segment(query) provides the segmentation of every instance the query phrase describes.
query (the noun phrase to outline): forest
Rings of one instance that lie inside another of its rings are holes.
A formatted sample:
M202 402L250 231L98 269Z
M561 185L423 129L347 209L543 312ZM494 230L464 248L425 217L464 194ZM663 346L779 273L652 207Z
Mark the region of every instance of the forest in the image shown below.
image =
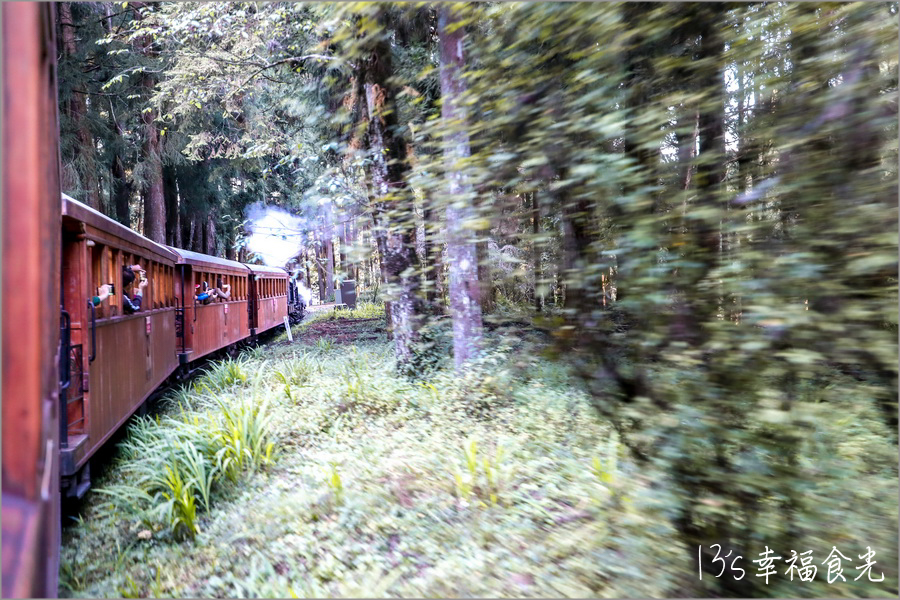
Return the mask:
M342 281L354 280L360 305L344 315L324 308L269 348L249 351L172 394L161 413L134 424L76 523L65 525L60 593L94 596L579 596L896 597L898 590L898 2L524 3L61 2L57 4L59 107L63 191L156 242L231 259L285 267L307 288L311 305L331 304ZM205 421L235 396L267 400L247 414L259 431L245 479L221 466L182 482L199 509L162 520L148 470L198 464L180 454ZM819 573L803 579L787 561L809 550ZM846 554L843 576L833 576L832 547ZM769 549L776 567L764 577Z

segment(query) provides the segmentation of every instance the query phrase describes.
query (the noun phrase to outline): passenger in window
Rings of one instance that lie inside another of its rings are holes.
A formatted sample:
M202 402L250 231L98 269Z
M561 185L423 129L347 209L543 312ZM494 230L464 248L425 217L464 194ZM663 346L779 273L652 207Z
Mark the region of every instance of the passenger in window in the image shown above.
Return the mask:
M123 305L125 314L131 314L139 311L142 305L143 290L149 283L145 275L145 270L138 264L123 267ZM134 289L134 280L139 277L140 281L136 289Z
M103 301L107 300L112 293L113 288L112 284L104 284L99 287L97 296L92 297L92 303L95 307L100 305Z
M217 280L217 287L210 292L216 297L221 298L225 300L229 300L231 296L231 285L226 283L224 285L220 276Z
M213 291L208 289L208 285L205 280L202 284L202 290L199 284L195 286L195 302L203 304L209 304L215 296Z

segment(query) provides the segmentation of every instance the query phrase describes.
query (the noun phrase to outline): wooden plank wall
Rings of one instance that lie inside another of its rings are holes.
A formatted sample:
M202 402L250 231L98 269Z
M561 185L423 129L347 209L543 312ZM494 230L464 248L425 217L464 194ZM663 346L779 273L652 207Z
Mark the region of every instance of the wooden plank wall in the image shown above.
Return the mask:
M106 440L177 367L177 358L175 345L174 308L167 308L144 312L140 311L129 317L97 324L96 338L97 342L96 359L90 364L89 413L89 427L90 437L86 454L90 454ZM147 333L147 319L150 323L150 334Z
M60 212L59 163L56 74L55 9L52 3L2 3L3 96L2 135L2 346L2 597L48 597L57 595L59 531L59 492L58 483L59 420L58 376L60 272L59 267Z

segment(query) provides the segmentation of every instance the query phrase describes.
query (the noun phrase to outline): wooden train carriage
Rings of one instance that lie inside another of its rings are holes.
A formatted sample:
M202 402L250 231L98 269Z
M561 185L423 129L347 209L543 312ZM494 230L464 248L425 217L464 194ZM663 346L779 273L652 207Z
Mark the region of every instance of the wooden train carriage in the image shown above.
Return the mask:
M180 364L186 364L213 352L250 336L249 314L250 272L249 268L238 262L210 256L176 248L169 248L179 256L174 283L177 297L184 310L178 312L177 343ZM196 302L195 290L204 290L204 283L210 288L225 290L226 283L230 288L229 299L217 298L206 304Z
M287 295L288 273L283 269L257 265L245 265L251 270L250 289L250 327L252 335L257 335L283 323L287 312L288 299Z
M175 292L173 282L177 255L72 198L63 196L62 265L64 306L71 317L69 354L73 381L67 392L66 429L62 432L61 473L66 494L81 496L89 485L89 471L83 468L95 450L132 415L151 394L177 367L175 327ZM138 312L128 315L123 302L123 267L138 263L145 269L149 283L144 290L142 306ZM115 287L115 294L95 308L91 301L100 286L111 282Z
M2 138L2 389L2 597L54 597L57 593L60 518L58 485L60 285L59 280L59 234L60 218L57 103L53 3L2 3L3 95Z

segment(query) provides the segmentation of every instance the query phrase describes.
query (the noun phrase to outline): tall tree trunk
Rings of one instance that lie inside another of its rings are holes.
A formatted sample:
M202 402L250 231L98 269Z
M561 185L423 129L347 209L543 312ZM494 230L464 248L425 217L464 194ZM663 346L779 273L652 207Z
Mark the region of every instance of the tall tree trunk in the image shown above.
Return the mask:
M339 244L338 249L338 254L340 263L336 266L336 270L341 273L347 278L352 278L347 265L347 251L346 251L348 231L348 222L344 219L340 225L338 233Z
M188 217L189 223L189 233L187 237L185 248L192 251L196 251L196 217L193 213Z
M413 345L417 340L421 322L422 309L419 297L419 275L414 268L417 264L413 242L414 221L411 216L414 212L414 199L407 181L409 168L404 141L398 133L398 109L391 79L393 75L390 42L383 38L373 42L364 63L366 102L369 116L368 139L371 162L370 171L375 213L383 226L383 253L381 257L387 277L387 295L391 303L391 323L398 371L412 375L415 371ZM386 23L386 12L382 8L378 20ZM393 210L388 214L387 209L388 203Z
M129 193L129 184L127 180L124 165L118 153L114 158L111 168L111 185L113 197L113 203L115 208L117 221L130 228Z
M166 217L162 167L160 153L158 132L153 121L153 112L142 113L144 128L143 161L147 164L144 192L144 235L151 240L161 243L165 243L165 231ZM145 77L144 87L152 88L154 84L151 77Z
M482 332L482 319L478 271L479 264L476 246L465 226L474 216L474 196L471 184L462 172L460 163L470 156L466 107L459 100L466 90L465 83L461 76L461 70L464 64L463 48L464 30L460 25L453 5L440 5L438 23L440 46L440 71L442 102L442 118L446 132L444 153L451 201L447 207L447 250L449 266L450 310L453 324L454 364L458 370L475 355L481 344Z
M355 215L346 222L346 238L349 252L347 252L348 258L347 268L350 279L356 281L357 286L361 285L358 279L359 275L359 265L355 262L349 259L349 255L352 251L355 255L355 250L358 233L356 227ZM344 256L342 253L342 263Z
M173 243L176 247L181 248L183 241L183 235L182 216L183 212L180 186L176 177L176 189L175 189L177 200L175 221L176 223Z
M71 96L66 109L77 135L78 144L75 150L75 158L80 167L81 185L84 195L81 200L96 210L101 210L101 202L97 169L95 144L88 125L88 101L86 95L81 91L71 90ZM60 35L64 54L74 61L77 53L77 46L71 2L59 3L59 15Z
M318 244L314 251L314 256L317 269L317 280L319 293L320 303L325 303L327 299L325 283L325 271L323 267L324 255L324 250L322 244Z
M536 312L541 312L542 308L542 295L538 293L541 283L542 276L541 257L541 246L539 242L540 228L540 210L536 191L530 193L533 241L532 242L532 257L534 277L534 305Z
M143 145L142 146L142 160L145 164L145 182L143 191L144 203L144 235L155 242L166 243L166 213L163 178L163 168L161 156L161 141L155 122L156 110L148 106L149 110L141 111ZM141 84L148 100L152 96L156 81L152 73L142 73ZM151 47L152 39L147 35L140 40L142 54L149 58L155 54ZM146 6L142 3L135 5L133 13L136 20L142 20L141 9Z
M214 212L211 210L206 214L204 241L204 253L213 256L217 256L218 248L216 236L216 232Z
M166 244L171 245L176 245L176 239L178 235L179 224L178 219L179 215L178 202L178 191L176 175L176 170L174 166L168 166L163 168L163 188L165 201L166 223Z
M441 266L440 248L435 241L438 229L437 218L433 200L430 194L426 193L423 208L424 234L423 239L423 251L424 268L427 285L426 292L426 300L430 311L434 314L443 314L443 303L439 293L440 284L439 277Z
M378 273L381 283L386 285L389 281L389 274L387 270L387 264L384 258L387 252L386 234L383 224L384 218L375 211L373 211L373 226L372 231L378 256ZM392 331L393 325L391 309L391 301L390 296L385 293L385 311L388 324L388 330ZM375 204L374 198L370 203ZM375 273L373 264L373 277Z
M332 204L328 203L325 208L324 254L325 258L325 292L327 301L334 301L335 296L334 291L335 259L334 244L333 240L334 236L334 212Z
M333 301L335 298L334 289L335 261L333 240L329 237L325 242L325 246L324 250L325 256L325 265L326 269L325 274L325 289L326 297L329 301Z
M483 229L478 232L478 241L476 242L477 272L479 291L479 296L482 314L488 314L494 311L494 291L492 270L489 251L490 229Z
M310 295L312 291L312 283L310 269L309 250L307 247L303 252L303 264L304 262L306 276L305 285L310 291Z

